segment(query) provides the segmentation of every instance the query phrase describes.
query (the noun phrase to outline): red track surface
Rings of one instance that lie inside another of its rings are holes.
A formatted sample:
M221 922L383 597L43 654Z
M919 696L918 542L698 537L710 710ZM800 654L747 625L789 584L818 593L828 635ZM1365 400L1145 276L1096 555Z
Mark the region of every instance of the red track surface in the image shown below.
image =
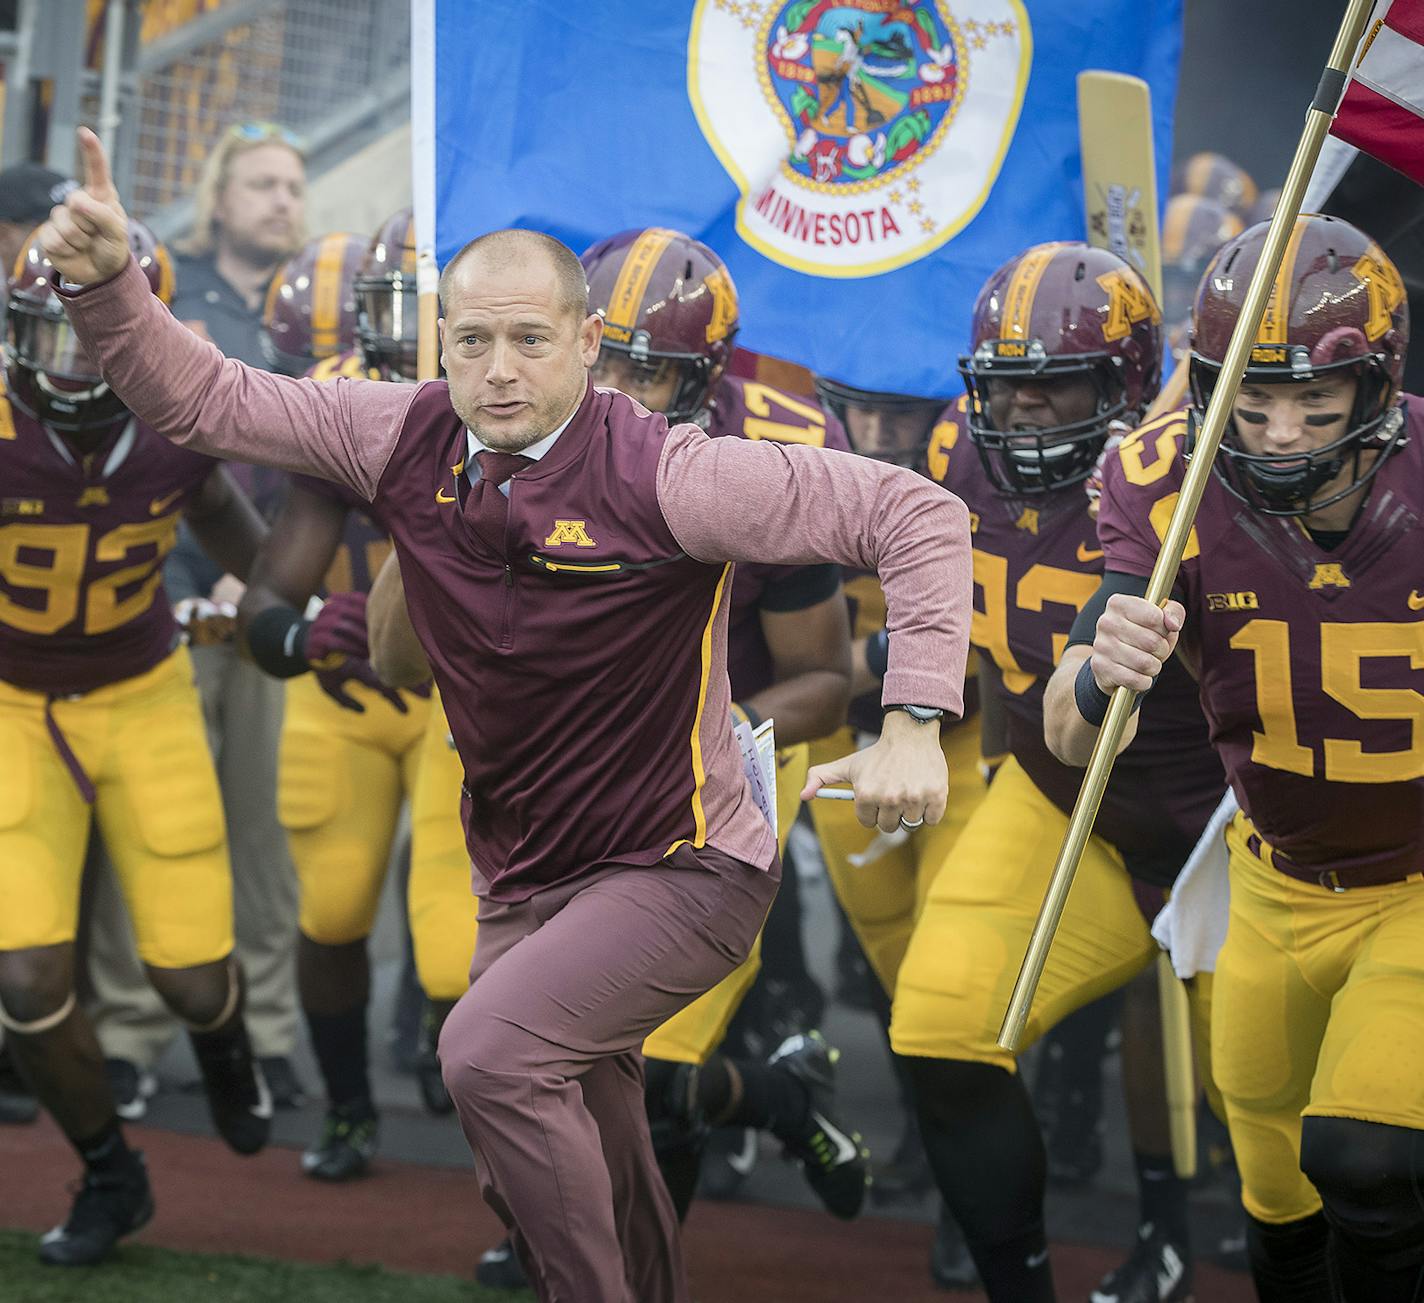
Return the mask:
M158 1215L140 1237L146 1242L188 1251L231 1252L313 1262L344 1260L408 1271L468 1275L480 1251L498 1240L501 1228L480 1200L473 1173L381 1160L370 1178L349 1185L321 1186L298 1175L295 1151L273 1148L252 1159L237 1159L219 1141L131 1126L131 1140L146 1151L157 1195ZM982 1300L982 1295L940 1293L927 1286L926 1269L931 1227L871 1217L847 1225L813 1213L762 1206L703 1203L695 1206L685 1238L696 1303L933 1303ZM63 1217L67 1204L66 1184L76 1175L76 1159L48 1120L31 1127L0 1126L0 1226L44 1230ZM1082 1301L1119 1255L1099 1248L1057 1244L1053 1252L1059 1293L1065 1303ZM1197 1303L1249 1303L1254 1294L1245 1278L1208 1267L1198 1269Z

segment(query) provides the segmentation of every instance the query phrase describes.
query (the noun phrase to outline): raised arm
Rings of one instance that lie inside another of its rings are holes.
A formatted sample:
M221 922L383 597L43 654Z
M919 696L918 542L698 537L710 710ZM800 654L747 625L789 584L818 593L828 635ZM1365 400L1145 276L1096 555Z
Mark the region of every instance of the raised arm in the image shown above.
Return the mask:
M908 470L843 453L764 441L710 438L687 425L670 432L659 469L658 488L663 515L683 551L704 561L757 561L775 564L837 563L877 572L885 593L891 650L882 690L882 702L938 707L955 716L961 715L971 613L971 547L967 508L955 496Z
M111 181L104 151L93 133L81 127L78 138L85 166L85 186L70 193L41 229L42 245L63 279L59 292L78 337L126 406L167 438L216 456L301 471L343 483L370 500L394 445L417 387L347 379L324 384L273 375L225 358L218 349L179 324L153 295L129 250L128 221Z

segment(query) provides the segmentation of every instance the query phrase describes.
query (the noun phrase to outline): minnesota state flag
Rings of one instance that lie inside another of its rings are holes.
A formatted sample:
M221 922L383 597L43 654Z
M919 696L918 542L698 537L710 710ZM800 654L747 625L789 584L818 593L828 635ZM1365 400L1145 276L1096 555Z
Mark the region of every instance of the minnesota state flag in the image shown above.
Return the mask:
M1139 75L1152 86L1157 160L1166 172L1181 38L1181 0L701 0L614 0L589 6L538 0L413 0L415 183L418 231L442 264L470 237L508 225L546 230L578 250L630 226L673 226L702 240L724 257L741 296L741 343L859 387L929 396L956 392L955 359L966 342L973 296L994 267L1030 243L1083 237L1083 204L1074 79L1089 66Z

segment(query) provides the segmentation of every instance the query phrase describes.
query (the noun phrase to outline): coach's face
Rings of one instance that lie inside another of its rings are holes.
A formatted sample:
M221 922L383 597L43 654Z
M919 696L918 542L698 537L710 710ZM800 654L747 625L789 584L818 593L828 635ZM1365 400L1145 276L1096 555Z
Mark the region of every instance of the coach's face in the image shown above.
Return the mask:
M598 357L603 321L596 315L584 316L563 297L552 262L541 256L498 261L477 255L467 258L454 270L441 325L442 358L455 411L483 444L498 451L517 453L555 430L572 414L585 393L588 371Z

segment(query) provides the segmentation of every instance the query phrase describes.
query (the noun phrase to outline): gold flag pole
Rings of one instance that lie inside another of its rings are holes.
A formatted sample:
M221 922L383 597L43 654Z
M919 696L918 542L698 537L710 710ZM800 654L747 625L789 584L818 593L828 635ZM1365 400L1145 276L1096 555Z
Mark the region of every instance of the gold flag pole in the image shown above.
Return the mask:
M1307 114L1305 125L1211 397L1145 597L1160 607L1170 595L1220 441L1312 172L1348 79L1349 65L1363 34L1375 0L1349 0L1326 66ZM1014 1053L1018 1049L1034 997L1075 874L1105 790L1136 693L1121 686L1113 692L998 1038L999 1047Z

